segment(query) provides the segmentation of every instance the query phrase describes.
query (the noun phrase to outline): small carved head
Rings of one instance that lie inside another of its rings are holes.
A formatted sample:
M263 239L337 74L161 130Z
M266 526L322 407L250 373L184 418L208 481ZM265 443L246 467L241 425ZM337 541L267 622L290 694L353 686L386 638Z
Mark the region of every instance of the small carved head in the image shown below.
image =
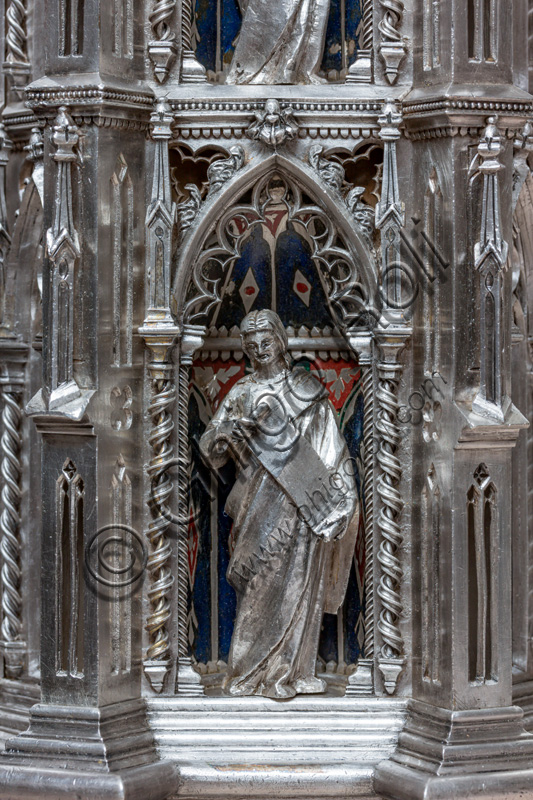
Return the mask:
M288 337L280 317L274 311L266 309L252 311L246 316L241 324L240 329L243 349L254 365L258 362L263 363L273 360L281 356L288 367L290 362L288 354Z

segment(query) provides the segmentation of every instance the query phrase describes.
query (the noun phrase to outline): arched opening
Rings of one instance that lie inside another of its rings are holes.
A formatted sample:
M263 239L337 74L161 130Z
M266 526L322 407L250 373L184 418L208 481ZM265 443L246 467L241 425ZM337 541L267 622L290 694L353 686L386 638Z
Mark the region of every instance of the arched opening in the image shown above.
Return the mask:
M265 308L277 311L287 331L292 362L314 374L326 389L348 448L361 508L365 491L365 450L368 446L372 381L368 379L369 363L361 364L346 332L347 322L354 319L354 309L361 309L377 278L369 246L362 243L352 223L349 229L342 212L332 213L318 184L312 193L307 173L305 183L281 168L275 156L265 170L237 177L230 201L217 197L218 219L208 205L183 243L174 281L174 308L183 325L201 325L201 341L191 358L185 397L179 397L178 414L187 413L189 479L185 504L186 565L189 597L186 618L177 621L184 627L194 666L202 674L205 692L220 693L231 640L236 606L235 594L225 574L234 546L232 520L223 510L235 478L231 467L214 474L202 460L198 443L211 418L234 385L251 370L242 350L238 327L248 312ZM329 691L342 695L359 659L370 656L365 647L365 614L367 595L373 588L365 585L366 540L364 514L361 515L355 551L350 554L349 580L344 601L337 615L324 615L318 654L317 674L327 681ZM359 332L365 330L366 319L359 313ZM182 415L177 425L183 430Z

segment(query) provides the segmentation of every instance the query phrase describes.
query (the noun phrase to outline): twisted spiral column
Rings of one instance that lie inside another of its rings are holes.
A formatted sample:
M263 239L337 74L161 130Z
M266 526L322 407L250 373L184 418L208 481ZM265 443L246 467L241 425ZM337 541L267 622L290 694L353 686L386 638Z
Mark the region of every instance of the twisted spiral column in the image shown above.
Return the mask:
M349 68L346 78L346 83L370 83L372 79L372 55L374 39L373 28L373 0L363 0L362 5L362 34L360 38L361 45L357 53L356 59Z
M400 0L380 0L381 5L384 10L383 16L378 25L379 30L384 40L390 42L401 42L401 35L399 31L403 16L404 10L404 3Z
M21 403L21 394L3 390L4 404L2 414L3 431L1 441L2 458L1 469L3 484L1 496L2 512L0 517L2 569L2 613L1 636L5 662L5 676L11 678L20 677L23 669L24 647L9 647L20 641L22 626L21 570L20 513L21 491L20 485L22 472L21 461L22 438L21 431L22 412L20 407Z
M154 0L152 10L149 15L149 21L151 26L152 38L148 45L148 52L153 63L155 77L160 83L164 83L168 77L178 49L174 30L172 24L172 19L176 6L176 0Z
M188 553L189 495L191 454L188 440L189 436L188 412L189 398L189 377L190 365L182 360L179 370L178 421L179 454L178 459L179 468L178 487L178 526L179 530L178 547L178 658L188 657L187 623L189 598Z
M154 38L158 41L169 41L174 38L174 34L170 25L170 20L174 12L176 5L176 0L155 0L152 10L149 15L149 20Z
M11 0L10 4L6 12L6 21L7 25L6 38L6 51L7 49L6 61L10 64L16 63L23 64L28 64L27 51L26 14L26 9L24 0Z
M150 505L153 518L149 525L147 534L151 548L147 563L147 569L150 579L148 594L151 610L145 626L150 638L145 668L155 690L161 692L165 676L170 668L170 645L167 625L171 615L170 600L174 579L170 567L171 549L167 534L171 521L171 514L168 502L173 489L173 484L168 471L173 463L173 448L170 440L174 427L171 413L175 402L176 392L172 377L172 363L151 363L150 368L152 375L152 395L148 410L152 426L149 438L152 454L148 467L148 473L151 482Z
M178 439L179 443L178 462L178 623L178 664L177 689L179 694L199 695L204 693L200 675L194 670L189 652L188 633L189 590L188 551L189 504L191 465L191 451L189 441L189 415L190 371L194 354L201 339L201 331L193 326L186 326L186 333L182 340L182 349L180 358L178 392Z
M379 405L376 427L380 437L377 459L380 470L377 485L377 490L381 503L378 524L382 538L377 558L382 568L378 592L382 605L378 626L383 639L382 655L389 659L403 655L403 641L398 623L402 610L399 589L402 576L402 571L397 552L402 543L402 537L399 521L403 503L398 487L401 476L401 465L396 453L400 440L400 434L397 418L399 404L397 398L398 379L395 374L397 370L395 366L380 364L377 397Z
M398 360L409 334L407 330L388 337L384 332L380 341L381 359L378 363L377 411L376 430L380 441L376 456L378 477L376 487L380 507L377 525L380 541L377 557L380 569L379 583L377 591L381 606L377 627L382 639L382 645L378 654L378 666L382 675L386 692L391 694L395 692L398 680L405 664L403 637L400 628L400 618L403 610L401 598L401 583L403 574L399 554L403 539L400 523L403 502L399 489L402 473L398 452L401 439L398 417L398 389L401 372L401 365Z
M182 47L183 53L181 79L183 83L203 83L207 80L205 68L198 62L193 48L192 39L192 34L194 18L194 0L182 0Z
M400 65L406 53L406 47L400 31L404 10L404 3L400 0L380 0L383 11L383 15L378 25L381 36L379 51L384 62L385 70L385 75L390 84L394 84L398 77Z
M363 384L364 409L363 424L364 462L364 482L363 486L365 509L365 592L366 601L365 610L365 633L364 656L367 660L374 656L374 627L375 623L373 585L374 579L373 544L374 502L373 496L374 488L374 415L373 372L370 364L364 371L362 384Z
M362 50L371 50L373 43L373 0L364 0L363 6L362 21L363 32L362 39Z

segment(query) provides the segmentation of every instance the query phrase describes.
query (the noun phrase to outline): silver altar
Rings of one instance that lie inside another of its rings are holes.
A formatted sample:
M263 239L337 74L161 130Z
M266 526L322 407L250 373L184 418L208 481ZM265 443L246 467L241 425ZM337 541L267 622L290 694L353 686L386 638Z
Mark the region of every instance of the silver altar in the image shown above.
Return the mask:
M6 0L0 18L4 49L0 143L0 666L0 795L11 800L115 798L384 798L533 797L533 384L532 380L533 128L531 2L421 0L279 0L278 27L258 39L257 10L278 4L195 0ZM315 671L321 693L283 699L223 694L235 610L225 574L235 540L222 510L228 488L201 464L198 441L229 390L250 371L238 329L246 313L268 307L283 317L289 360L314 373L330 393L357 478L349 496L361 512L355 551L349 554L350 588L338 614L324 619Z

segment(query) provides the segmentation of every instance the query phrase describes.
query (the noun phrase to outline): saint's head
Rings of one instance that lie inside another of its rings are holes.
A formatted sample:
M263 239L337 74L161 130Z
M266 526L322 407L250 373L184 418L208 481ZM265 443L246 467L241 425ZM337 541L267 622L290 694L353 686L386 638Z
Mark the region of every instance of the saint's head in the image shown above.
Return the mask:
M286 369L290 362L288 354L288 338L284 326L276 312L266 309L257 311L251 311L242 322L240 328L243 350L250 360L254 369L260 371L275 368Z

